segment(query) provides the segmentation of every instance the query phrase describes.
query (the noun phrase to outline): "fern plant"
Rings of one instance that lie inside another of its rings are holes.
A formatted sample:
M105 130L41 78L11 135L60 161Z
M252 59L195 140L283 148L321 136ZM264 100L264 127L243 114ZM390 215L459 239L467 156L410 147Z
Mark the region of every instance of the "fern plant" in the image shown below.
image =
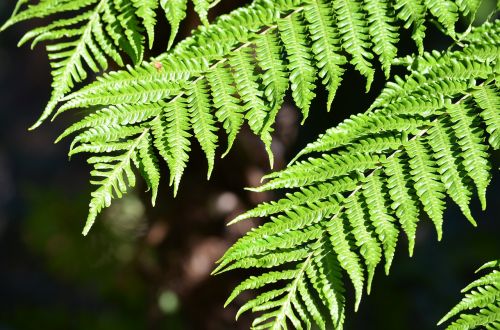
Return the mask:
M244 123L261 139L273 165L271 147L274 122L288 92L306 121L319 84L329 93L325 107L329 111L346 70L352 67L365 78L368 91L379 69L389 80L393 64L406 66L410 74L390 82L366 113L352 116L305 147L285 170L266 175L267 182L254 191L288 189L292 191L277 202L264 203L236 218L233 223L252 217L272 217L269 221L245 235L224 254L214 274L240 268L255 268L261 273L242 282L228 299L228 303L245 290L264 291L241 307L239 314L249 310L262 314L255 319L254 328L342 328L345 317L344 276L354 285L356 309L365 290L369 293L377 265L385 259L385 273L389 272L400 232L407 235L410 256L413 252L417 223L424 214L431 219L441 240L445 198L450 197L473 225L477 225L468 207L475 192L486 208L486 189L491 179L490 151L500 148L500 101L499 84L500 21L493 21L459 34L454 28L461 17L473 21L480 0L257 0L209 23L206 12L220 1L192 0L203 24L192 35L174 46L175 35L185 14L187 0L40 0L33 4L28 0L19 0L12 16L2 28L30 19L52 17L53 21L27 33L19 44L46 42L53 71L53 91L47 106L34 128L53 115L83 108L83 115L61 134L57 141L72 136L69 156L88 152L93 186L87 221L83 231L86 236L99 213L134 186L139 172L151 191L153 206L161 183L160 160L168 164L170 184L175 195L188 162L193 139L197 140L207 159L209 178L218 155L219 132L222 128L227 138L227 155ZM145 47L153 46L155 25L162 10L172 29L167 52L144 62ZM456 43L455 49L441 52L424 52L424 37L430 20ZM409 29L419 55L397 58L402 29ZM83 84L90 72L106 71L111 60L124 69L103 74L90 84Z
M449 36L456 37L454 27L460 14L473 17L479 1L443 1L399 0L392 2L373 0L361 2L354 0L257 0L252 4L221 17L213 24L201 27L170 51L149 62L124 70L106 74L93 83L65 96L77 76L83 79L84 73L80 60L73 67L62 61L56 71L70 72L63 83L54 85L53 96L41 120L48 116L58 102L58 114L71 109L92 109L86 116L63 132L59 140L69 135L76 134L71 145L70 155L84 152L98 154L88 160L95 169L92 173L97 189L92 194L89 214L84 233L88 232L98 213L109 204L113 198L121 197L135 182L131 164L139 169L151 189L154 203L160 175L158 168L157 152L168 165L175 194L188 161L192 134L197 139L207 157L209 178L214 165L218 143L217 131L221 122L228 138L227 154L244 122L262 139L273 164L271 149L273 125L286 93L289 89L297 106L301 109L305 121L319 80L328 91L327 109L330 108L348 62L367 79L367 90L373 81L377 59L387 77L396 54L400 26L412 29L412 37L422 52L426 15L433 15ZM124 49L141 50L133 53L136 60L140 60L142 53L141 42L133 43L141 34L124 31L123 35L133 37ZM63 54L94 60L93 56L87 52L63 50ZM54 27L66 26L64 20L53 22ZM140 13L129 3L130 15ZM8 24L14 23L21 13L15 14ZM64 43L53 47L67 49ZM38 34L28 33L27 38ZM96 12L96 20L102 17ZM90 61L89 66L96 69Z
M489 273L471 283L461 291L467 295L448 313L439 321L439 325L445 322L456 316L460 316L457 320L452 323L446 328L447 330L462 329L475 329L481 327L491 330L500 328L500 261L498 260L486 263L475 272L475 273L488 269ZM477 311L473 314L464 314L468 310Z
M216 274L239 268L259 268L261 273L242 282L228 299L228 304L244 291L259 289L263 292L243 305L237 315L249 310L262 313L253 323L254 328L286 329L289 321L295 328L310 327L313 322L320 328L341 328L345 317L344 276L348 278L355 290L355 310L359 305L364 291L369 292L376 268L383 260L385 272L389 272L401 230L407 235L410 255L413 251L417 223L424 213L434 222L438 240L442 237L443 212L447 195L458 205L467 219L475 226L469 205L473 192L477 193L484 209L486 205L486 189L490 181L491 166L488 160L488 150L500 148L500 95L499 90L500 20L473 30L463 41L464 48L454 51L425 53L421 56L404 60L408 65L409 75L389 83L366 113L355 115L327 132L300 152L293 163L284 170L264 176L268 181L254 191L282 189L292 190L278 202L264 203L236 218L233 223L252 217L271 217L270 221L251 231L232 246L220 261Z

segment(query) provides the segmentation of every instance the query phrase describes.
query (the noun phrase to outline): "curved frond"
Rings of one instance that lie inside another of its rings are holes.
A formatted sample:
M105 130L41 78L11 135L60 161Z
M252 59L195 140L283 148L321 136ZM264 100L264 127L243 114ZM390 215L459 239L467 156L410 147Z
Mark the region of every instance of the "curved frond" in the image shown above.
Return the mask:
M396 249L399 233L404 232L408 238L409 252L413 251L417 224L425 213L434 224L440 240L442 233L443 213L448 195L459 206L467 219L475 225L469 206L475 188L482 200L490 180L489 148L495 147L496 139L495 117L500 111L497 101L498 91L500 40L488 46L496 49L496 56L480 51L488 41L481 41L474 36L472 40L464 40L464 49L454 51L426 53L413 60L416 64L425 59L426 71L414 71L410 66L410 74L387 85L380 97L392 101L376 102L370 111L354 116L329 131L299 154L299 159L283 170L266 176L267 181L255 191L287 189L286 196L275 202L264 203L236 218L233 223L251 217L271 217L269 221L251 231L234 244L221 259L215 273L238 268L257 268L258 285L253 281L251 286L242 286L230 297L229 302L244 290L258 289L266 300L248 309L264 313L266 321L260 328L285 329L289 323L302 328L314 323L319 327L341 329L344 317L343 272L355 288L355 308L359 305L364 289L369 293L375 269L385 258L385 269L388 273ZM484 307L472 322L479 325L493 318L499 307L489 300L499 297L492 287L477 290L461 308L472 306ZM266 284L278 282L279 294L266 296ZM435 78L445 72L448 80L436 83ZM476 287L485 284L483 279L470 287ZM316 310L324 318L314 317ZM336 310L326 319L327 311ZM418 82L422 89L416 87L413 82Z
M42 0L35 4L30 4L26 1L19 1L11 17L0 30L3 30L17 23L38 18L51 17L53 22L36 28L26 33L19 43L21 45L30 41L32 47L41 42L52 42L47 47L51 64L53 80L51 97L41 117L32 128L37 127L52 114L57 105L67 93L73 90L76 84L85 80L91 71L95 73L107 70L110 58L120 66L124 65L123 53L127 54L134 65L143 62L145 35L147 35L149 49L154 45L154 29L157 20L156 11L161 5L172 28L169 46L173 43L179 25L186 15L186 0ZM193 0L197 11L204 21L211 4L207 1ZM59 18L66 16L70 18Z
M477 272L488 268L489 273L476 280L463 289L461 293L465 293L465 297L449 312L439 321L438 325L445 323L454 318L456 320L447 326L446 330L465 329L497 329L500 325L500 261L496 260L488 263L482 266Z
M228 152L245 121L254 133L260 137L269 155L271 167L274 161L271 149L273 126L288 89L306 120L319 80L328 91L327 109L329 109L349 61L366 79L369 88L378 60L387 75L397 53L395 46L399 38L398 26L414 27L417 35L421 22L416 16L434 12L438 18L446 13L441 7L432 10L425 5L425 0L415 0L399 3L394 12L388 2L380 0L255 0L252 4L222 16L212 23L201 26L171 50L148 62L104 75L95 82L67 95L75 84L86 77L86 65L95 72L105 69L109 57L123 64L121 53L128 52L134 63L141 62L146 35L152 44L152 29L158 18L156 9L163 8L174 32L183 17L187 0L77 0L89 2L85 6L71 9L75 11L81 8L82 14L73 21L55 21L48 29L60 32L53 45L58 66L62 80L55 79L54 95L43 117L47 117L58 103L58 114L75 108L92 108L81 121L64 132L61 138L77 132L71 147L80 152L106 152L109 148L92 144L91 139L107 134L112 144L131 125L127 120L117 120L109 127L109 114L117 109L129 109L137 115L146 108L176 109L182 113L167 116L161 111L155 116L141 117L133 122L154 133L151 148L162 156L174 173L171 177L175 192L189 157L191 130L207 157L209 176L215 163L218 126L219 122L228 136ZM380 101L394 100L401 103L409 95L416 95L430 89L450 90L449 77L455 71L469 68L460 66L435 75L441 79L420 85L417 77L403 88L404 95L397 90L388 92ZM363 152L354 155L340 154L337 162L345 162L338 176L347 175L358 160L368 170L380 161L380 156L370 154L374 147L386 148L388 142L380 137L364 146ZM219 1L197 0L192 2L206 24L206 11ZM60 44L73 35L77 41L82 51L74 52ZM442 16L450 35L457 16ZM457 77L454 87L456 91L471 85L470 81ZM79 25L89 37L83 40L77 30L72 34L65 29ZM391 117L395 125L419 125L415 120L405 121ZM483 174L476 183L482 192L485 183ZM171 156L169 147L173 140L176 146L175 157ZM493 70L484 65L471 70L488 72ZM65 0L59 11L54 9L53 14L68 11ZM181 136L176 141L172 132L173 126ZM464 149L472 137L468 135L463 139ZM317 175L329 176L333 174L326 169ZM74 57L73 65L67 65L67 56ZM491 117L491 111L485 110L484 115ZM490 125L495 130L493 116ZM172 118L183 119L182 124ZM454 5L460 10L465 6ZM371 127L377 130L377 122ZM85 146L78 147L84 140ZM397 147L397 140L391 143Z

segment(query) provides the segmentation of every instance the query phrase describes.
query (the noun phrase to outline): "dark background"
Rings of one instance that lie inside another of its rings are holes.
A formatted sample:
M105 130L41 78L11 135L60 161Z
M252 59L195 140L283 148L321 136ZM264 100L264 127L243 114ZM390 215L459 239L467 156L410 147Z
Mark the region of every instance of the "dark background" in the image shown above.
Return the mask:
M58 134L77 117L69 114L32 132L26 131L41 112L50 93L49 66L43 46L31 51L26 47L16 48L17 40L38 22L29 22L0 33L0 330L38 329L248 329L251 318L245 315L236 323L234 317L239 301L224 310L223 305L232 288L246 275L236 272L215 277L209 275L214 263L233 242L261 220L249 221L230 227L225 226L234 216L273 195L246 192L242 188L256 185L263 174L269 171L262 145L247 129L241 133L232 152L224 159L218 160L211 182L205 180L206 166L204 158L196 145L177 198L173 199L166 181L162 183L156 209L152 207L142 185L103 213L87 238L81 235L90 194L89 169L83 157L75 157L70 163L66 155L69 142L53 143ZM488 193L488 211L482 213L476 199L473 203L473 212L480 226L474 229L451 203L445 217L443 242L438 242L430 221L424 219L419 227L414 257L410 259L402 238L389 278L378 270L370 296L365 296L358 313L354 314L350 298L346 329L434 329L436 323L460 298L460 289L473 278L473 271L485 262L499 257L500 245L497 217L500 191L496 172ZM347 74L330 113L325 113L325 93L320 87L308 121L299 129L299 114L294 106L287 104L278 116L274 146L277 168L281 168L302 147L322 132L353 113L364 111L381 89L384 79L379 72L371 92L364 95L364 81L352 68ZM426 40L427 49L444 49L451 43L431 27ZM166 44L168 26L162 22L158 29L157 44L151 54L159 54ZM216 16L244 3L240 1L224 1L210 13ZM199 22L191 10L178 39L187 35ZM0 22L7 18L14 5L13 0L0 2ZM483 19L495 3L487 0L477 20ZM414 51L414 46L406 41L401 43L402 54ZM494 154L493 167L499 167L499 154Z

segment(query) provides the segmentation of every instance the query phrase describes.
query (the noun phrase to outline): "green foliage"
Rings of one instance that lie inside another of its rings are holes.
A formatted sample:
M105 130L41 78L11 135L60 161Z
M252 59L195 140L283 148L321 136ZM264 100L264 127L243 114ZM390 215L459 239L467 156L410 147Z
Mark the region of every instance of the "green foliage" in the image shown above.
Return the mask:
M98 108L63 133L61 138L76 133L72 145L80 151L99 153L116 152L111 147L107 149L101 143L107 143L111 146L128 141L131 145L134 138L150 130L154 132L151 145L167 163L175 193L189 158L190 134L198 140L208 160L208 177L213 169L219 143L217 133L221 125L228 137L227 154L243 124L247 123L251 130L261 138L269 155L271 166L273 162L271 148L273 125L288 90L302 112L304 121L308 115L318 82L322 82L328 92L327 109L330 107L349 61L367 80L367 89L371 85L375 72L375 60L379 60L386 75L390 75L390 67L397 54L396 44L399 38L398 25L413 27L414 38L421 49L421 38L416 36L419 30L406 14L398 16L386 1L369 1L362 3L356 0L257 0L252 4L221 17L211 25L202 26L172 50L149 62L121 71L106 74L95 82L63 98L58 113L80 108ZM452 31L451 18L458 20L458 6L451 2L452 6L429 10L429 15L433 15ZM403 12L418 3L424 16L427 10L423 2L402 3L398 12ZM82 136L91 137L95 131L101 131L101 139L85 138L87 149L78 149ZM120 112L120 120L111 117L110 112ZM151 22L146 10L141 10L146 22ZM158 108L158 113L154 116L150 108ZM167 117L167 111L170 124L161 124ZM125 109L130 109L130 116L126 118ZM136 130L136 135L122 136ZM198 8L206 8L200 0Z
M245 290L264 290L241 307L238 315L248 310L260 314L254 321L254 329L309 328L313 327L342 329L345 318L345 278L354 285L356 310L366 289L369 294L377 266L385 259L385 273L390 270L400 232L406 233L410 256L414 250L416 230L420 218L426 215L435 225L438 241L442 237L443 216L448 196L473 225L477 225L468 206L475 193L486 208L486 190L491 178L490 151L500 149L500 63L500 21L490 22L460 34L454 28L460 17L473 21L480 0L259 0L208 23L208 11L220 0L195 0L191 1L203 24L186 39L174 46L175 37L186 14L188 0L38 0L20 0L2 30L16 23L37 18L52 18L51 22L27 32L19 44L46 42L53 74L52 95L35 128L55 112L55 116L70 110L85 109L84 116L65 130L56 141L73 136L69 154L90 153L92 184L97 187L92 193L84 235L89 231L99 213L136 184L136 174L143 176L155 202L161 178L160 161L165 160L175 196L190 156L192 139L196 139L207 158L209 178L214 167L221 126L227 138L226 156L245 123L261 139L273 165L271 147L274 122L288 92L306 120L320 83L328 93L326 107L329 111L349 64L365 78L368 91L379 68L389 78L393 64L406 64L410 74L402 78L395 76L365 113L352 116L305 147L285 170L266 175L267 182L254 191L288 189L292 191L277 202L264 203L236 218L234 223L251 217L272 217L270 221L253 230L231 247L220 261L215 274L239 268L258 268L261 273L242 282L228 299L228 304ZM153 46L158 12L163 12L172 29L167 51L150 61L143 61L146 48ZM423 52L427 20L431 20L461 48L442 52ZM409 30L420 55L397 58L401 27ZM125 53L133 66L101 75L95 82L75 88L92 74L107 70L111 60L121 67L126 65ZM458 306L445 319L467 308L487 306L473 293L473 299ZM498 313L498 305L480 311L480 317L465 317L465 322L492 318L488 313ZM477 291L486 295L495 294L490 287Z
M355 308L359 306L365 288L369 292L376 267L385 259L385 273L389 272L400 232L404 232L408 239L410 256L413 251L417 223L425 213L436 227L438 241L442 236L443 213L447 196L458 205L467 219L476 226L468 205L475 191L485 208L486 189L490 181L489 151L498 149L499 127L500 20L475 29L462 40L463 50L427 53L405 59L411 74L387 84L369 111L351 117L336 127L330 129L315 142L309 144L287 168L263 177L268 181L254 191L285 189L291 192L277 202L264 203L236 218L232 223L253 217L270 217L270 221L251 231L232 246L221 259L215 273L220 273L238 268L258 268L261 274L249 278L236 287L227 303L246 290L262 289L262 293L242 306L239 313L249 310L262 313L252 324L257 329L285 329L291 323L296 328L309 327L314 322L320 329L331 328L341 329L345 315L344 274L355 288ZM489 311L498 316L498 305Z
M41 0L31 5L29 1L19 1L11 17L0 29L1 31L17 23L37 18L51 17L53 21L26 33L19 43L21 45L30 41L32 48L41 42L52 42L47 46L53 74L52 95L44 112L33 128L38 126L51 115L58 103L78 83L85 80L88 75L88 69L95 73L107 70L109 58L120 66L124 65L123 53L124 51L135 65L143 61L146 34L149 48L153 47L157 8L162 7L172 30L168 47L172 45L180 23L186 16L186 0ZM212 6L209 0L194 0L195 8L203 21L207 23L207 11Z
M439 321L438 326L456 316L460 316L446 328L447 330L462 329L477 329L481 328L491 330L500 328L500 260L495 260L487 263L477 270L477 272L488 269L489 273L471 283L461 291L466 295L456 306Z

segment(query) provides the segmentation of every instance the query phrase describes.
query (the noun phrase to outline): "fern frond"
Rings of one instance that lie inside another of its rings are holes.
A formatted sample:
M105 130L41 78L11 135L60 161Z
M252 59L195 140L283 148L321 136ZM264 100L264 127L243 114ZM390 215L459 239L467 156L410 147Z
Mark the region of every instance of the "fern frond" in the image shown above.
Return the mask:
M369 34L368 24L364 19L364 14L362 10L361 5L358 0L333 0L334 9L338 22L338 28L342 38L344 48L352 57L351 62L359 72L367 78L366 90L369 90L374 77L374 70L370 61L375 56L370 52L371 44Z
M410 255L413 250L418 221L424 213L433 221L440 240L442 235L443 212L447 195L457 204L468 219L475 225L469 208L473 185L477 186L478 195L483 199L490 180L491 167L488 161L488 141L494 141L489 132L496 134L496 129L491 129L491 115L480 115L487 109L487 113L499 114L500 109L494 99L499 96L496 88L500 74L498 63L500 43L491 44L498 51L493 59L490 53L477 51L474 59L463 55L483 48L482 43L465 41L466 49L454 51L427 53L414 60L427 59L427 71L411 73L388 85L381 95L392 101L378 103L368 112L354 116L332 129L300 154L301 159L281 171L266 176L267 182L254 191L285 189L291 192L277 202L264 203L233 220L238 221L251 217L271 217L269 221L251 231L234 244L221 259L214 273L218 273L237 268L257 268L260 274L248 289L258 288L264 291L259 297L259 307L243 308L264 313L265 323L256 322L262 328L284 329L288 313L288 322L300 327L315 323L319 327L341 329L344 310L342 272L346 273L355 290L355 308L359 306L365 288L369 292L376 267L385 259L385 269L388 273L394 255L400 230L407 235ZM495 294L480 290L487 298L471 297L471 302L485 305ZM474 323L491 317L499 306L489 306ZM279 280L277 294L266 295L266 282L274 283ZM436 83L435 78L445 71L450 82ZM330 307L338 311L325 318ZM297 308L290 305L289 301L296 301ZM417 81L424 89L414 88Z
M459 317L446 328L447 330L458 329L475 329L480 327L486 329L497 329L500 325L500 261L493 261L482 266L477 272L485 269L489 269L489 273L476 280L463 289L461 293L465 293L465 297L449 312L439 321L438 325L442 324L457 316Z
M315 95L314 91L315 87L316 72L311 62L312 58L308 44L305 37L305 32L303 18L298 15L292 15L287 18L280 20L278 25L279 31L285 47L289 64L290 78L292 95L298 107L302 110L303 118L303 122L307 117L309 112L310 104Z
M412 37L416 43L420 54L424 53L423 52L423 40L425 36L426 27L424 23L425 23L425 18L426 8L425 4L418 0L396 0L396 5L395 7L398 12L398 17L407 23L403 26L407 29L412 27Z
M151 105L175 103L184 98L181 109L192 115L188 125L180 131L187 133L191 128L207 156L210 174L214 165L216 154L218 123L222 124L228 138L227 154L243 124L247 123L252 131L263 141L272 167L273 159L271 149L273 126L288 89L306 119L319 79L328 91L327 109L329 108L342 79L348 61L367 78L367 86L371 84L376 66L374 62L378 59L387 75L396 54L394 46L398 39L398 26L403 24L414 25L409 16L396 16L386 1L372 0L365 3L358 0L257 0L250 5L218 18L214 23L200 27L173 49L148 62L104 75L94 83L62 98L57 114L75 108L147 107ZM394 107L431 89L452 92L474 84L466 77L473 71L481 71L485 77L493 71L489 63L481 63L473 67L460 62L457 66L442 72L434 72L436 81L429 80L420 86L420 78L416 76L403 89L390 92L379 101L394 100ZM339 162L344 162L344 172L338 171L338 176L345 176L359 161L367 168L374 168L381 158L373 152L398 147L398 140L391 136L378 136L364 143L363 150L354 157L344 154L337 155ZM154 147L169 164L167 137L164 115L159 114L140 122L145 130L152 129L157 137ZM178 190L178 183L189 157L188 144L183 140L180 154L182 161L175 161L174 190ZM395 129L403 125L410 130L420 127L419 119L413 116L411 120L394 116L387 119ZM427 8L422 0L413 0L409 5L412 9L415 3L425 17ZM218 1L198 1L198 8L207 8ZM143 11L139 20L151 22L151 14ZM378 121L359 130L379 129ZM326 168L319 176L329 177L332 173ZM168 9L173 16L180 17L176 10ZM106 115L101 109L90 114ZM449 79L458 70L462 75ZM94 128L82 125L81 130L89 130ZM116 125L127 126L126 121ZM62 136L71 134L72 128ZM107 130L119 130L113 126ZM167 4L160 2L162 9ZM186 3L180 1L179 8Z
M500 107L500 99L498 89L494 86L481 86L478 90L473 93L476 103L484 110L480 113L487 127L486 129L489 134L489 142L491 146L495 149L500 149L500 113L497 111Z
M185 98L178 98L175 102L171 102L163 105L163 115L155 117L152 127L152 131L155 138L155 146L164 160L166 161L170 171L170 185L174 185L174 195L177 194L178 188L188 160L188 153L190 150L190 142L189 138L191 135L189 132L191 126Z
M171 27L171 32L170 37L168 43L167 49L170 49L172 46L179 29L180 24L186 16L187 4L187 0L160 0L160 5L165 12L166 17Z
M188 101L191 116L191 120L194 133L195 136L199 142L208 160L208 172L207 177L209 179L214 165L215 153L217 140L215 121L213 115L209 112L210 104L209 93L207 89L206 84L203 80L200 80L194 84L189 92Z
M94 179L91 183L99 187L91 194L92 198L89 207L89 213L86 224L83 230L83 234L87 235L95 219L102 209L109 206L113 198L121 198L128 189L128 187L135 187L136 178L132 168L132 163L135 162L141 167L145 169L144 173L147 173L145 179L150 179L150 184L154 187L154 182L159 180L159 171L155 169L155 165L151 164L152 159L143 155L138 155L145 146L150 144L150 136L149 131L145 131L135 139L125 152L114 156L103 156L93 157L88 160L89 164L93 164L94 170L90 173ZM154 188L153 195L156 196L156 188Z
M153 47L154 37L154 28L156 24L156 9L161 5L165 12L167 19L172 24L172 34L169 42L171 46L180 22L185 17L186 5L186 0L75 0L71 1L43 0L34 5L24 1L19 1L10 19L2 26L2 30L20 22L37 18L55 17L53 22L27 32L21 40L20 45L32 40L32 47L41 42L52 42L47 47L51 64L53 80L51 97L42 115L32 128L39 126L44 120L50 116L64 96L74 88L75 84L83 81L87 78L89 70L96 73L108 69L108 57L120 66L124 65L122 53L126 53L134 64L141 63L144 53L144 34L147 35L149 48ZM209 5L208 1L197 0L195 8L205 21ZM70 16L70 18L57 18L60 16Z

